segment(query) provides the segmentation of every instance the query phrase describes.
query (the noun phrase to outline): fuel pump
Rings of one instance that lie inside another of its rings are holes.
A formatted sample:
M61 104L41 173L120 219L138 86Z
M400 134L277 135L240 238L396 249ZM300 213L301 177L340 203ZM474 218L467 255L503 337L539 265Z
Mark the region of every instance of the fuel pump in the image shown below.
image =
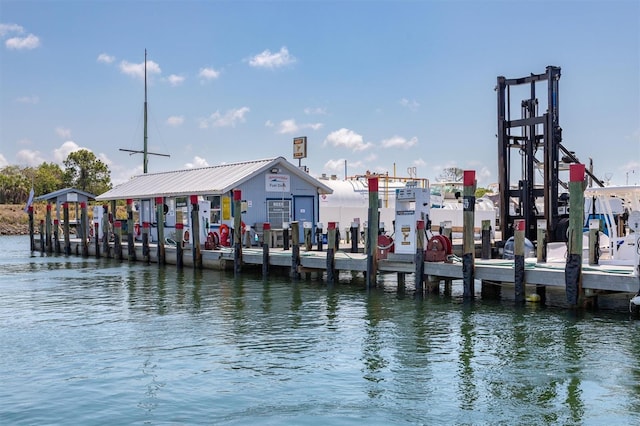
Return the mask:
M396 189L395 220L395 253L402 254L416 254L416 222L421 219L427 224L429 220L430 202L430 190L427 188L418 188L416 182L408 182L405 188Z

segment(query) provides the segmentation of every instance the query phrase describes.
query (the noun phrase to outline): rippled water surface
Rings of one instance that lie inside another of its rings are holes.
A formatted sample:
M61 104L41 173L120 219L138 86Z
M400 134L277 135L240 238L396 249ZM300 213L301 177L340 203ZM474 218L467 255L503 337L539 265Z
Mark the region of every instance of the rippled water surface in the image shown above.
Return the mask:
M349 276L341 275L341 284L330 287L318 280L291 281L286 275L263 280L259 273L245 272L237 279L232 272L198 271L89 258L30 255L27 237L0 237L0 424L429 424L640 424L640 323L623 314L607 312L573 314L567 310L529 306L517 310L510 302L478 302L464 306L457 297L433 296L417 300L409 290L397 292L394 280L386 276L380 288L367 292L361 277L349 282Z

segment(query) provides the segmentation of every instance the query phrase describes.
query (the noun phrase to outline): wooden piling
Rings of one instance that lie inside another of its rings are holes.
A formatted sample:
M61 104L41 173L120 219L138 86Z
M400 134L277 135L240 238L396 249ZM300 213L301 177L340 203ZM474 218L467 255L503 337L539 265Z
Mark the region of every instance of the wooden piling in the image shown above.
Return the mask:
M233 231L234 239L234 273L238 274L241 272L242 260L241 228L242 227L241 208L241 202L242 198L241 194L241 190L237 189L233 190L234 212L234 233Z
M491 259L491 224L490 220L482 220L481 243L481 259Z
M127 221L127 238L128 260L131 261L136 261L136 256L134 240L134 232L133 209L132 205L134 200L130 199L126 199Z
M289 223L285 222L284 224L283 222L283 234L282 232L283 238L283 250L289 250Z
M123 259L122 244L122 223L117 220L114 223L114 256L116 259L121 261Z
M53 252L52 241L52 231L51 227L52 221L51 211L52 207L48 202L46 206L45 233L46 242L45 245L47 254Z
M292 263L290 275L292 279L300 279L300 273L299 271L300 261L299 222L294 220L291 224L292 251L291 261Z
M335 254L336 226L336 222L328 222L327 227L327 245L326 268L326 279L328 284L334 284L336 279L335 268Z
M323 251L323 224L319 222L316 225L316 235L317 251Z
M93 222L94 234L95 257L100 259L100 242L98 237L99 235L99 228L100 226L98 222Z
M102 243L103 255L106 257L111 257L110 251L110 247L109 242L111 233L109 217L108 207L107 203L102 206L103 210L102 223L102 234L103 232Z
M525 300L525 233L526 225L524 219L514 220L514 292L515 290L514 299L516 304L524 304Z
M357 222L353 222L352 221L350 230L351 236L351 253L358 253L358 241L359 237L358 235L359 229L359 225Z
M474 299L475 287L475 259L474 225L475 215L475 192L476 186L475 175L475 171L471 170L464 170L463 181L463 252L462 258L463 280L463 299L470 300Z
M263 225L263 240L262 247L263 251L262 272L263 278L267 277L269 272L269 254L270 228L270 223L266 221Z
M28 209L29 230L30 244L30 251L32 252L36 250L35 239L34 215L34 210L33 206L29 206Z
M59 221L58 219L54 219L54 227L53 231L54 245L54 250L55 254L60 254L61 250L59 236Z
M156 197L156 221L158 225L157 259L158 266L163 266L166 262L165 240L164 233L164 197Z
M81 248L83 257L88 257L89 253L88 248L88 237L87 233L88 227L88 223L87 206L86 202L80 202L81 214L81 224L80 228L81 230L80 234L81 238Z
M567 254L567 259L565 269L565 276L566 296L568 304L572 307L577 307L582 291L581 287L582 271L583 223L584 205L584 188L585 164L570 164L570 170L569 193L569 234Z
M70 239L69 210L69 206L66 201L63 205L63 219L64 225L63 223L64 253L67 256L71 254Z
M142 228L142 244L143 262L149 265L150 261L150 247L149 245L150 223L145 221Z
M192 249L192 253L193 269L202 269L202 259L200 243L200 235L199 212L198 195L190 195L190 201L192 205L191 216L191 227ZM236 234L239 234L240 227L236 227ZM236 214L239 216L239 209Z
M304 229L304 237L305 251L311 251L312 249L312 231L311 227L307 226L304 226L306 224L303 224Z
M175 226L176 232L176 266L179 270L183 268L183 232L184 224L178 221Z
M369 199L368 216L367 245L366 251L367 255L366 277L367 281L367 288L372 288L376 286L377 270L377 246L379 223L379 214L378 207L379 201L378 186L379 188L378 176L368 178L368 195Z
M599 261L599 242L600 220L598 219L589 219L589 265L598 265Z
M424 241L425 233L425 224L424 220L418 220L416 223L416 243L415 266L415 291L422 294L424 290L424 265L425 257L424 259L425 247Z
M546 262L546 231L547 225L546 220L537 220L537 235L536 248L537 262L540 263Z
M40 251L44 254L45 250L45 246L44 225L44 220L41 220L39 226L40 247Z

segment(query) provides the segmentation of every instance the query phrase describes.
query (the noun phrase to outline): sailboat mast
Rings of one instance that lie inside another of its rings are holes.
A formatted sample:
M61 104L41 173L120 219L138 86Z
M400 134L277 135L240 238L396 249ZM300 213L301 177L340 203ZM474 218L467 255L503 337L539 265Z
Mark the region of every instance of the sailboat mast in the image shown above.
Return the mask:
M148 159L148 151L147 142L148 138L147 133L147 50L145 49L144 74L144 132L143 155L143 173L145 174L147 173Z

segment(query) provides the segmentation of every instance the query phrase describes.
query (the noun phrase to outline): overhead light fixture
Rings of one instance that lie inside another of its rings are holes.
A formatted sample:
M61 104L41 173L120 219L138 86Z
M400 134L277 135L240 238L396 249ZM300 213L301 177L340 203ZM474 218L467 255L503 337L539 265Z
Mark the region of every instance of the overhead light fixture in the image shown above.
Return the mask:
M276 167L272 167L270 170L271 173L279 173L280 169Z

